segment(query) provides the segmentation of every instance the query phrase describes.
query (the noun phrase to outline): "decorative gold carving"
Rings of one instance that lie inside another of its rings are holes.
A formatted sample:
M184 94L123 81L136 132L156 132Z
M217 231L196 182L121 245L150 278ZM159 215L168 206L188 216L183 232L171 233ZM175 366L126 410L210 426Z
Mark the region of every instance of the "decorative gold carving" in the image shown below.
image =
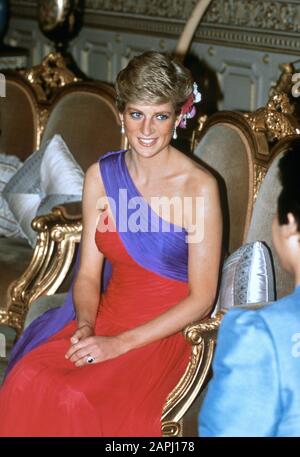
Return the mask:
M39 112L37 130L37 147L39 147L40 146L41 138L47 122L49 114L49 109L45 107L41 107L41 105L39 108Z
M56 291L64 279L69 270L74 257L75 249L80 240L82 228L81 221L69 221L61 207L56 207L49 215L36 217L32 224L33 228L38 232L37 242L33 257L28 267L18 280L14 281L10 286L7 295L7 310L2 311L0 315L0 322L13 326L19 333L22 331L26 314L31 302L44 294L51 295Z
M186 339L189 343L193 345L199 345L202 341L202 337L203 333L214 332L218 329L222 318L226 311L219 311L216 316L217 317L193 324L188 325L184 330L184 335Z
M181 425L179 423L175 422L169 422L165 421L167 422L162 423L162 428L161 426L162 432L162 436L167 437L178 437L182 435Z
M293 64L281 64L279 68L282 70L281 74L275 86L270 90L270 94L267 106L259 109L252 113L245 113L245 116L251 127L256 132L263 132L266 134L268 141L272 142L275 140L279 140L287 136L300 133L298 122L294 116L292 115L295 109L294 101L291 99L292 76L295 71Z
M265 176L267 171L267 167L257 163L254 163L254 203L255 201L262 182Z
M37 94L39 101L45 101L50 100L57 89L66 85L67 84L80 80L74 73L67 68L64 58L60 53L52 52L46 56L40 64L29 69L21 70L20 72L32 85Z
M198 142L198 140L200 133L202 130L204 125L207 120L208 116L207 115L204 115L200 116L197 122L197 128L194 129L192 133L191 144L191 150L192 152L195 148Z

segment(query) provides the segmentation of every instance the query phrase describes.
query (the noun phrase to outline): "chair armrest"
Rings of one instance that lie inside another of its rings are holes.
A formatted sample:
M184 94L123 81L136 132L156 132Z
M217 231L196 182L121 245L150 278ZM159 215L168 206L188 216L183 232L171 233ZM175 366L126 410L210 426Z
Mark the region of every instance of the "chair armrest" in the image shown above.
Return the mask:
M175 387L168 397L163 410L162 419L162 431L164 436L176 436L180 435L180 421L195 399L205 386L210 374L210 369L217 337L217 332L224 312L220 311L212 318L187 325L183 331L184 338L191 344L191 354L189 362L185 371L179 382Z
M222 317L223 317L227 310L222 310L217 313L215 317L193 323L187 325L183 331L184 336L188 342L192 345L197 345L201 344L202 340L210 338L212 339L216 339L217 332L221 322Z
M53 208L52 211L53 211L65 222L80 220L81 220L82 216L82 202L80 201L75 201L77 202L72 202L63 204Z
M34 219L32 223L32 227L37 233L37 239L32 258L30 263L20 278L13 282L9 287L7 301L7 323L16 329L19 334L22 331L26 315L31 302L35 300L42 295L50 295L56 292L68 273L73 262L76 246L80 241L82 229L81 214L81 204L74 203L56 207L48 214L44 216L39 216Z
M67 203L52 208L52 210L49 214L45 215L38 216L33 219L32 224L33 229L37 232L43 231L51 226L55 224L67 223L75 221L80 221L82 217L82 202L75 202Z

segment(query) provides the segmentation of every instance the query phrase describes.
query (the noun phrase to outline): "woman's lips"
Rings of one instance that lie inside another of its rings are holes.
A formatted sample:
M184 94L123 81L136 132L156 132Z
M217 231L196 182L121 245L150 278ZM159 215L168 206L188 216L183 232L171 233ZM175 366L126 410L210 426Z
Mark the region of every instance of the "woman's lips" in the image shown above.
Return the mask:
M143 138L138 138L139 143L143 146L146 147L152 147L157 141L157 139L156 138L152 139L154 138L149 139Z

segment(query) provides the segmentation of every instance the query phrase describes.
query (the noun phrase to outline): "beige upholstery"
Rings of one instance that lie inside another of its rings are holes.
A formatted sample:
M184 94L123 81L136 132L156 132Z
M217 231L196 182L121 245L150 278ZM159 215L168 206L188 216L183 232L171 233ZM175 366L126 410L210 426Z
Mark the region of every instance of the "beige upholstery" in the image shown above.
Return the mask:
M37 100L33 87L20 76L15 73L6 73L6 97L0 99L0 153L11 154L18 156L21 160L25 160L35 149L37 144L37 134L39 118L39 113L37 107Z
M193 153L207 166L218 179L221 195L224 225L224 251L230 253L237 249L243 242L249 225L252 209L254 193L254 158L258 145L254 134L242 116L237 113L227 113L225 112L214 115L207 121L203 130L198 144Z
M41 146L56 133L61 134L78 163L80 164L84 171L104 153L113 150L119 149L121 144L120 122L117 111L113 104L114 96L114 92L105 84L97 83L74 83L60 90L53 101L46 127L43 133Z

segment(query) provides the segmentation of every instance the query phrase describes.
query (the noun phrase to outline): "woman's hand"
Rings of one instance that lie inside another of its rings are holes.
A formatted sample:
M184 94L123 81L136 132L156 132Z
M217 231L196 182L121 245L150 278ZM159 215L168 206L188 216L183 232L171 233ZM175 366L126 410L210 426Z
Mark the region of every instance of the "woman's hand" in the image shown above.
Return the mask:
M74 351L74 345L76 345L80 341L93 335L94 335L94 331L92 326L89 324L81 324L77 329L70 339L71 343L71 345L65 356L68 360Z
M81 340L90 336L94 335L94 331L92 326L89 324L83 324L79 326L73 335L70 340L72 344L76 344L77 343Z
M97 363L105 361L117 357L122 354L128 351L127 350L122 342L120 337L116 336L88 336L90 337L81 338L77 343L73 344L66 354L66 358L75 364L75 366L80 367L87 365L87 360L90 355L93 359L93 361L88 363ZM78 329L75 334L81 329Z

